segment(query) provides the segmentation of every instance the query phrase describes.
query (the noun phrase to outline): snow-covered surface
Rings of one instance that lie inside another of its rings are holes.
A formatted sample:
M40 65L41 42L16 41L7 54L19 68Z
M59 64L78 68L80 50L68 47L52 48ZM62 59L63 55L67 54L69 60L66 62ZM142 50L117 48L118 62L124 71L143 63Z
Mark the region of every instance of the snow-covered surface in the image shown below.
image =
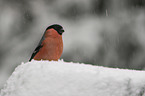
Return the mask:
M120 69L108 68L102 67L83 64L69 62L59 61L58 62L54 61L34 61L34 60L31 62L23 63L15 69L15 70L11 76L8 80L4 87L1 91L0 96L145 96L145 71L128 70Z

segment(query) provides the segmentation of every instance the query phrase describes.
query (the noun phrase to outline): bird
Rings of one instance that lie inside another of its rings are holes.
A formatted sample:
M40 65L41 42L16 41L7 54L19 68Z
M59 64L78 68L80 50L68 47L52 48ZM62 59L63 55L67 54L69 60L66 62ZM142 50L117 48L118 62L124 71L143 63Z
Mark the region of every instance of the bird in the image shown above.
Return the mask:
M47 27L40 41L35 49L32 54L30 59L28 60L31 61L32 59L37 60L41 60L58 61L58 58L59 60L61 56L63 51L63 42L62 35L64 31L64 30L62 26L58 24L52 24L54 25L49 25L51 26Z

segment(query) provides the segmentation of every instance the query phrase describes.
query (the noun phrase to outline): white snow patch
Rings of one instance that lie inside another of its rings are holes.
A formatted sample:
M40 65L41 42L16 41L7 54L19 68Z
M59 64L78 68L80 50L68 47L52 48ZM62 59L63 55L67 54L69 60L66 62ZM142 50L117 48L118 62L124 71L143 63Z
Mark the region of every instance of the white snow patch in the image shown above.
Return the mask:
M63 60L56 62L58 61L38 61L32 60L31 62L23 63L15 69L15 70L11 76L8 80L4 87L1 91L0 96L145 96L145 71L141 71L122 69L107 68L103 67L89 65L76 63L68 62L64 62Z

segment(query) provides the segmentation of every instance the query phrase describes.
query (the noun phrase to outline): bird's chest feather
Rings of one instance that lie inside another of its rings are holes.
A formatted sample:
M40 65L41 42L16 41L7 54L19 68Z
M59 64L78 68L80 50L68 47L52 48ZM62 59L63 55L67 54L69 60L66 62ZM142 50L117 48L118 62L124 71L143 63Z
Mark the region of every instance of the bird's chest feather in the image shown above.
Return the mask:
M61 55L63 50L63 45L62 38L47 38L42 42L42 46L43 46L41 50L40 50L43 54L44 55L48 56L51 57L49 56L54 57L59 57L59 59Z

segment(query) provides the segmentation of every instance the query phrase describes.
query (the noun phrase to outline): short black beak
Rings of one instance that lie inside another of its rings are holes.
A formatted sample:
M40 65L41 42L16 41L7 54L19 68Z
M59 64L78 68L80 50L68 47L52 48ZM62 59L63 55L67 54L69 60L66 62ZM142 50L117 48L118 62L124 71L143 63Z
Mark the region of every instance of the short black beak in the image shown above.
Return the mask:
M58 32L61 36L64 31L63 29L62 29Z
M64 31L65 30L61 30L62 34Z

